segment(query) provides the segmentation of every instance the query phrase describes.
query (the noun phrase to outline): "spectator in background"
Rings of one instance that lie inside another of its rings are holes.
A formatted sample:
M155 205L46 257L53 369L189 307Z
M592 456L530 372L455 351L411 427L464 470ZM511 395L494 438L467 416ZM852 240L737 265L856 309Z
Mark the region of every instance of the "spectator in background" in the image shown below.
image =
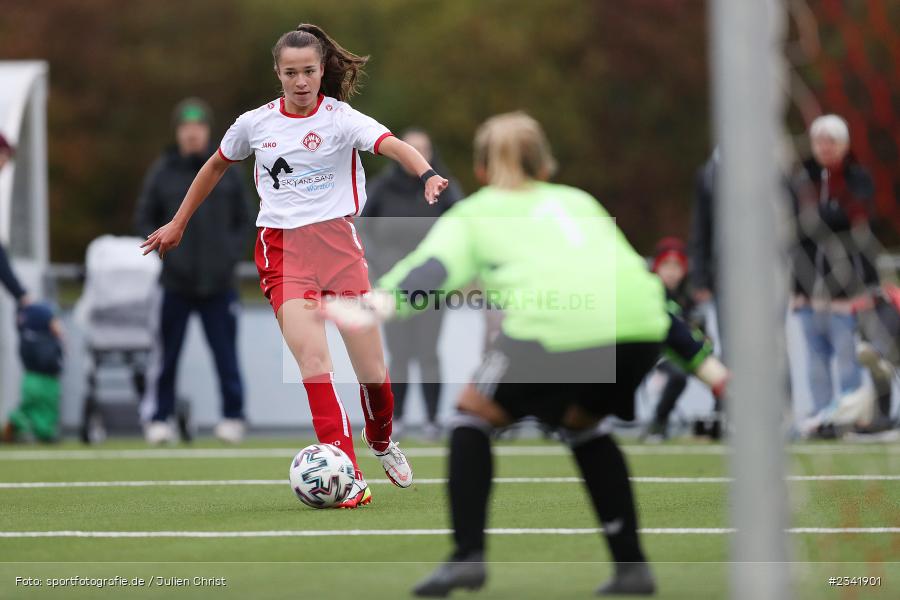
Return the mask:
M25 371L22 382L20 406L10 414L2 432L2 440L9 443L33 436L43 441L53 441L58 433L59 397L60 393L58 377L62 365L61 336L61 325L47 305L31 303L30 298L11 268L5 249L0 244L0 281L13 297L18 305L17 322L19 333L19 350ZM14 156L14 149L4 137L0 134L0 173Z
M715 336L724 355L724 333L725 325L720 318L719 307L716 302L717 282L720 267L716 239L716 177L721 165L720 149L716 147L708 159L696 174L695 187L695 197L688 253L690 261L689 281L696 314L702 313L715 319ZM717 413L721 413L721 400L717 398L715 409Z
M5 250L0 244L0 281L3 285L13 297L18 305L24 305L28 303L28 296L26 291L13 272ZM4 137L0 134L0 173L5 168L6 164L10 162L14 155L14 149Z
M58 436L60 385L59 376L63 368L62 325L48 304L36 301L18 310L17 321L19 337L19 351L24 370L21 388L21 403L11 414L3 430L3 441L7 443L35 439L45 442L55 441Z
M717 273L717 254L715 246L715 182L716 172L719 166L719 151L717 147L696 175L692 225L689 251L691 268L690 277L694 301L698 304L709 302L714 298Z
M363 214L366 219L362 227L369 249L368 259L370 270L375 278L384 274L397 262L412 251L422 241L436 219L462 198L462 192L458 184L449 176L450 184L441 197L441 202L431 205L421 203L424 186L416 173L411 173L399 164L393 164L371 182L367 191L368 198ZM409 390L409 365L417 361L425 403L427 421L423 431L427 439L438 439L440 431L436 421L441 390L441 376L437 345L443 314L440 310L427 311L413 319L389 322L385 326L385 341L389 354L395 402L394 409L394 433L399 436L405 408L405 400ZM447 175L447 170L436 155L429 135L420 129L412 128L402 133L402 139L416 149L439 172Z
M809 131L813 156L802 164L792 181L792 206L796 220L796 244L792 251L793 291L791 306L800 321L807 349L809 383L815 415L824 415L836 405L831 372L832 360L836 361L840 396L855 392L862 384L862 370L857 360L855 346L856 318L852 311L852 300L878 284L878 276L874 264L876 244L870 228L874 187L872 180L850 151L849 127L841 117L831 114L814 119Z
M27 303L27 293L20 283L12 270L7 254L2 245L0 245L0 281L3 285L13 297L17 304L21 305Z
M246 251L250 236L250 213L247 196L239 172L230 168L209 196L211 201L203 204L193 217L193 227L186 231L179 247L166 254L161 275L163 294L160 317L159 342L151 357L147 390L142 408L142 416L150 421L144 430L147 441L154 444L175 441L175 430L170 421L174 411L177 366L189 318L192 312L199 313L208 342L213 354L220 384L223 418L214 429L216 437L230 443L240 443L245 431L244 394L236 347L239 300L235 284L235 267ZM176 146L167 150L151 167L146 177L135 215L136 232L145 237L170 221L199 170L216 149L210 142L211 111L206 103L196 98L188 98L177 105L174 112Z
M693 310L694 304L687 285L688 261L683 241L674 237L668 237L658 241L651 270L659 276L665 287L668 312L686 320ZM646 442L659 442L668 438L668 421L677 401L687 386L688 376L683 370L671 361L663 360L655 367L666 376L666 382L659 399L653 419L642 437Z

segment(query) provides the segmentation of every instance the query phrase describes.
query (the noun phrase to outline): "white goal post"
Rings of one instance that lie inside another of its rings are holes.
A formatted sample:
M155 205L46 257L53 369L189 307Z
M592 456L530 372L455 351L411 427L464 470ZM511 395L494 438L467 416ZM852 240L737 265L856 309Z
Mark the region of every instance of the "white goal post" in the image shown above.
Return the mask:
M783 119L783 64L784 6L782 0L715 0L710 4L710 48L716 133L722 165L716 180L715 232L719 257L720 306L723 313L725 358L733 370L727 409L733 427L731 469L734 480L730 494L731 516L735 530L731 546L731 597L736 600L761 598L784 600L790 597L789 556L784 532L789 515L784 473L784 437L782 423L785 407L783 315L785 307L779 283L778 253L782 242L777 232L776 207L782 204L779 180L780 135Z

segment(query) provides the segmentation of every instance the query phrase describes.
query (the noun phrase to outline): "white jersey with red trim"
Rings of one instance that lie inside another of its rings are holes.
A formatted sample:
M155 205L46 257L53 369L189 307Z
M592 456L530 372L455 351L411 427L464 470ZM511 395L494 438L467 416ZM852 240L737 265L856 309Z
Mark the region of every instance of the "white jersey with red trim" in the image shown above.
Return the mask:
M364 150L377 154L380 143L391 134L387 128L343 102L320 94L315 109L307 116L292 115L285 110L283 98L242 114L227 131L219 147L219 153L226 161L237 162L255 154L254 181L260 200L260 210L255 224L259 227L290 229L335 218L360 214L365 202L365 174L357 151Z

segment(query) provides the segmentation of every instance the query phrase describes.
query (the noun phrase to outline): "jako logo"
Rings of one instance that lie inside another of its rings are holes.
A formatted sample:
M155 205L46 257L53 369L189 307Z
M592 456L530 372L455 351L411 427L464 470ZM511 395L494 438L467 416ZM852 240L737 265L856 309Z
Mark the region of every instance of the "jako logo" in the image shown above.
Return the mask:
M313 152L316 151L322 142L322 138L314 131L309 131L303 139L302 144L309 150Z
M277 146L277 142L273 141L271 142L265 142L262 144L262 148L274 148Z

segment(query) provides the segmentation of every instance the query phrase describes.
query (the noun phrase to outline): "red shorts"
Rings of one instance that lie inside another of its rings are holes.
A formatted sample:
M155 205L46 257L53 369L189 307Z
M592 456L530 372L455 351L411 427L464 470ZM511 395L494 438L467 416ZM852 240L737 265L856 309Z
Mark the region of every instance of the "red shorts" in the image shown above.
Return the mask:
M368 266L364 256L364 251L351 218L343 217L286 230L265 227L259 228L255 249L255 260L260 278L260 286L276 314L286 300L301 298L317 300L329 294L356 296L369 292L371 288L368 277Z

